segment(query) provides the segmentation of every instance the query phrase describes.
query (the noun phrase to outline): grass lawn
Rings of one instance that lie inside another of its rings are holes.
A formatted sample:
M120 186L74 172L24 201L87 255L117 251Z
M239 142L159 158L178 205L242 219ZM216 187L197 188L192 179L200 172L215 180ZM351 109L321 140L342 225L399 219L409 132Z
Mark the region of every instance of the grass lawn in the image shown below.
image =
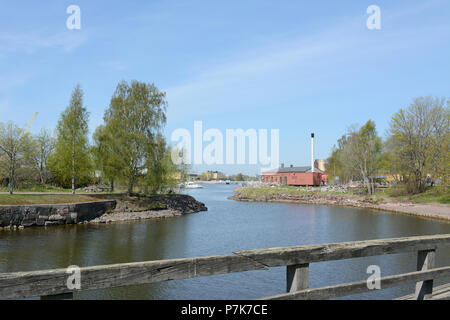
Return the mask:
M377 202L390 199L402 201L410 201L414 203L435 203L450 204L450 191L448 187L435 187L429 188L424 193L412 195L396 195L392 189L380 189L371 197ZM321 192L319 187L313 191L308 191L304 188L293 187L289 186L270 187L266 187L246 187L235 190L236 192L248 198L255 199L266 196L274 196L280 194L300 195L301 194L333 194L348 198L360 197L362 196L355 195L351 192L343 193L327 191Z
M393 199L403 201L410 201L414 203L435 203L450 204L450 191L449 187L441 186L437 186L433 187L429 187L425 192L419 194L409 195L405 195L403 194L397 195L395 189L386 189L376 193L374 197L381 199L385 198L388 199Z
M67 189L55 187L50 185L35 184L27 187L17 188L14 189L14 192L19 192L17 193L24 192L43 192L41 193L48 192L56 192L60 193L64 192L71 193L72 191L71 189ZM6 187L0 187L0 192L9 192L9 189Z
M94 201L99 201L102 199L92 197L85 195L76 195L69 194L49 195L27 194L15 194L11 195L7 194L0 194L0 205L22 205L43 204L78 203Z

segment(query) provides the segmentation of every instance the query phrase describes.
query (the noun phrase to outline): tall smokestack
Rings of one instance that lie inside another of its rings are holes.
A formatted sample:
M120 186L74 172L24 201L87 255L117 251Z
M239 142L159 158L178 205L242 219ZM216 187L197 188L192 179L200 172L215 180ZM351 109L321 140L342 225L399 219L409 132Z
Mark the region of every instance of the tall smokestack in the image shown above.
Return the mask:
M314 133L311 133L311 172L315 172L314 163Z

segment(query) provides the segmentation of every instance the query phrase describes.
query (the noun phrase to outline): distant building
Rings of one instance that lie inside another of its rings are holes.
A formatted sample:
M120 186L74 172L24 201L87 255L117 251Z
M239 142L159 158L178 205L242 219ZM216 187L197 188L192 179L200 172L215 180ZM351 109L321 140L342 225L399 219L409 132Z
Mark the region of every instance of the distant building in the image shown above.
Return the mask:
M324 172L328 171L327 170L328 161L325 159L316 159L315 162L315 167L319 169Z
M225 179L226 176L221 172L217 171L207 171L202 174L202 176L203 178L208 181L212 180L216 180Z
M294 167L292 164L290 167L284 167L284 164L281 164L281 167L275 170L269 171L262 173L262 182L275 183L292 186L319 186L327 183L327 176L326 171L327 161L322 159L314 160L314 140L315 134L311 133L311 166Z
M286 167L282 164L280 168L262 173L262 182L273 183L277 183L282 185L299 186L319 186L326 183L326 173L318 168L314 168L314 173L311 169L311 166L293 167L295 166Z

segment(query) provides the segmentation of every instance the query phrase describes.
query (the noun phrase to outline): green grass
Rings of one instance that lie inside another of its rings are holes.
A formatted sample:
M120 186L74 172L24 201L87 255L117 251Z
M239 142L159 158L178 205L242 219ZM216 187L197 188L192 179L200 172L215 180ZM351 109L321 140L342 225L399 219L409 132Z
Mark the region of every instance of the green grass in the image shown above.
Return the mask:
M281 194L295 195L314 194L328 194L345 195L342 193L329 191L325 192L321 192L319 187L312 191L307 191L305 187L282 186L276 187L245 187L237 189L235 192L240 194L250 199L254 199L262 197L268 197L275 196ZM352 196L353 194L348 193L347 196Z
M390 189L384 189L378 190L375 194L371 196L375 203L382 203L384 200L393 199L401 201L410 201L414 203L435 203L450 204L450 187L436 187L428 188L426 192L420 194L412 195L404 194L407 192L399 192L399 190L394 188ZM238 189L235 192L249 199L262 199L268 197L272 197L281 194L297 195L308 194L333 194L348 198L357 197L365 197L356 195L351 191L346 193L332 192L331 191L321 192L319 187L313 191L308 191L304 188L285 186L281 186L277 187L246 187Z
M101 199L83 195L74 195L70 194L66 195L65 194L57 195L46 195L24 194L15 194L11 195L7 194L0 194L0 205L22 205L45 204L50 204L73 203L77 203L94 201L98 201Z
M393 199L401 201L410 201L414 203L435 203L450 204L450 188L443 186L437 186L433 187L429 187L425 192L418 194L411 195L406 192L406 189L397 187L382 190L376 193L373 197L380 199Z
M409 197L412 202L419 203L430 203L434 202L435 203L450 204L450 188L446 187L433 187L435 188L430 188L423 193L419 194L413 195Z
M31 185L14 189L14 192L20 193L21 192L59 192L57 193L65 192L70 193L72 189L66 189L44 184L34 184L32 185ZM0 192L9 192L9 189L6 187L0 187Z

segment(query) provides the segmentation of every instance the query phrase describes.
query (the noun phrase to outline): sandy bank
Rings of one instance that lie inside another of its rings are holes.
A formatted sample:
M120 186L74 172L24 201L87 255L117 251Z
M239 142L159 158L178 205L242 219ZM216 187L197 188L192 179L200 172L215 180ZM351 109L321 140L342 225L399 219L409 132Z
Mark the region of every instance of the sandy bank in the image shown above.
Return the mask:
M131 212L121 212L107 213L93 220L89 221L89 223L105 223L120 222L137 220L154 219L168 218L183 215L183 213L179 211L171 210L159 210L157 211L153 211Z
M237 192L228 198L236 201L261 202L277 202L320 205L332 205L372 209L404 214L426 218L437 219L450 222L450 205L435 203L421 203L403 202L394 200L386 199L381 202L374 202L371 198L357 197L349 197L331 194L320 194L316 193L306 194L279 194L267 196L255 196L249 197Z

